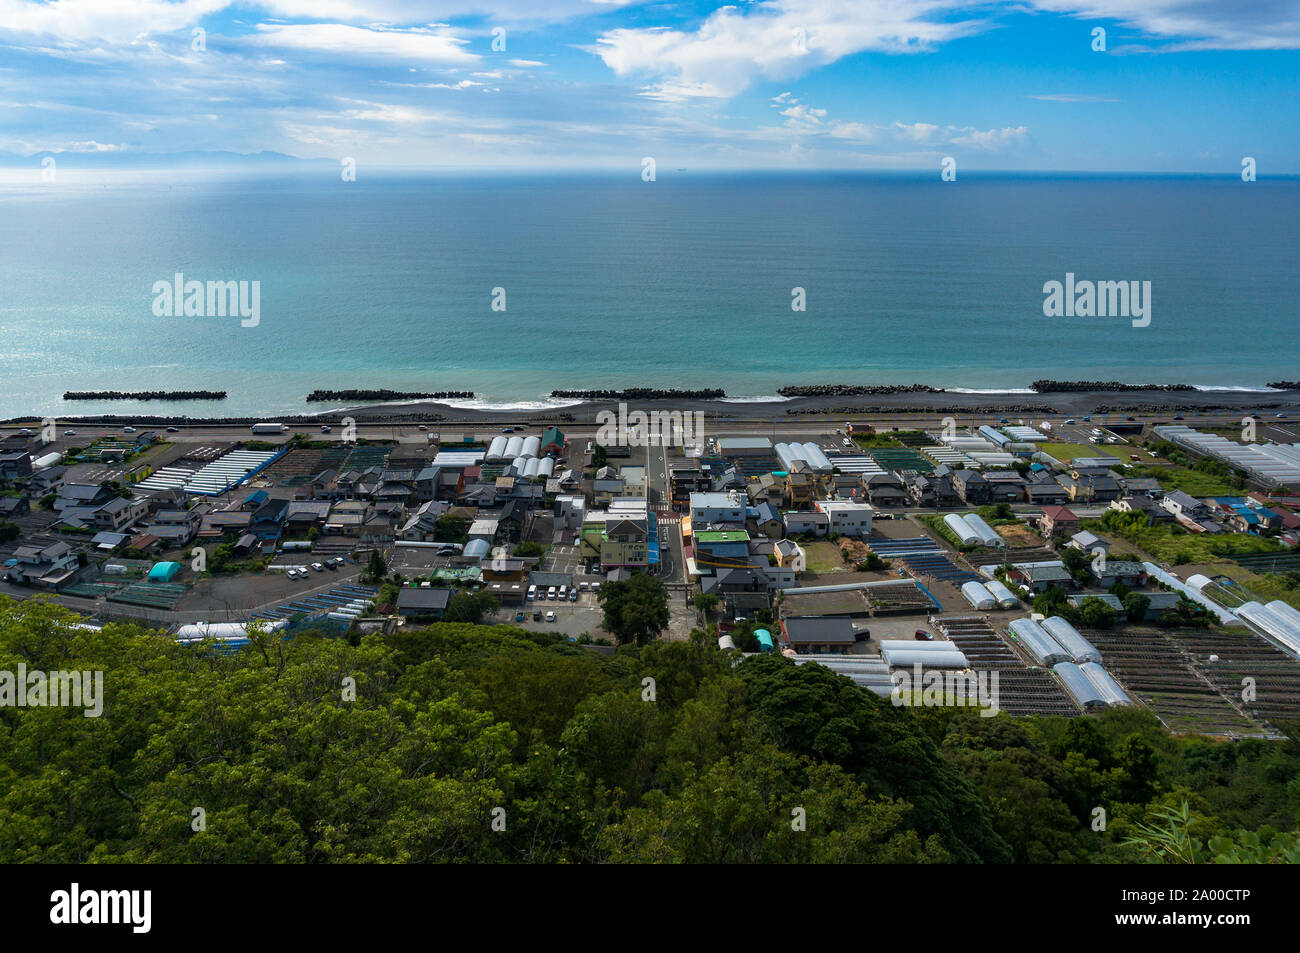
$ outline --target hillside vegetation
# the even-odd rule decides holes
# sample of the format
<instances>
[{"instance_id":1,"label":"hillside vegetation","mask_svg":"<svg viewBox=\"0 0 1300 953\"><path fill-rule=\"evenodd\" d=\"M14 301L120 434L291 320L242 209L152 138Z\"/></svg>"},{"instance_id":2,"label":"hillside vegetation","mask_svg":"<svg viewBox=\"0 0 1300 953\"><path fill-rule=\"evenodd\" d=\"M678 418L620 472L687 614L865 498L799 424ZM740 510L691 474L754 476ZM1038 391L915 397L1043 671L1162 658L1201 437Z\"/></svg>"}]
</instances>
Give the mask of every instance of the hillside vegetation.
<instances>
[{"instance_id":1,"label":"hillside vegetation","mask_svg":"<svg viewBox=\"0 0 1300 953\"><path fill-rule=\"evenodd\" d=\"M1215 853L1285 851L1300 820L1300 747L1293 742L1218 742L1168 736L1151 715L1133 709L1085 719L982 719L963 709L901 709L817 665L764 655L739 662L706 644L685 642L630 646L607 658L551 636L502 627L449 624L360 641L255 635L253 646L232 655L175 644L160 632L118 623L99 631L71 628L72 615L47 603L0 600L0 670L103 670L106 699L102 718L86 718L81 708L0 708L0 862L1067 862L1135 859L1152 839L1139 824L1161 824L1175 806L1190 805L1183 826ZM1106 810L1107 830L1092 829L1096 807Z\"/></svg>"}]
</instances>

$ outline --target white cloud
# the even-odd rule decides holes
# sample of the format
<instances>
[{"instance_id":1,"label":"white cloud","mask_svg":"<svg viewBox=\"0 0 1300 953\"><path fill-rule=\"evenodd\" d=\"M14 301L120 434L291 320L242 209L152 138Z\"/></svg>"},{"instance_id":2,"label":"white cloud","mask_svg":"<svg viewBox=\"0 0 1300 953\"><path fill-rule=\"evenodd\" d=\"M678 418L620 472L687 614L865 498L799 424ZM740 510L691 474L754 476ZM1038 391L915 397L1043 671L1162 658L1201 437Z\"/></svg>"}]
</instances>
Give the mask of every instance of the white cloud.
<instances>
[{"instance_id":1,"label":"white cloud","mask_svg":"<svg viewBox=\"0 0 1300 953\"><path fill-rule=\"evenodd\" d=\"M1300 12L1295 3L1284 0L1030 0L1039 9L1090 20L1109 19L1133 26L1152 36L1180 40L1171 49L1300 49Z\"/></svg>"},{"instance_id":2,"label":"white cloud","mask_svg":"<svg viewBox=\"0 0 1300 953\"><path fill-rule=\"evenodd\" d=\"M106 144L91 140L86 141L72 142L59 151L82 153L94 153L117 152L125 150L127 146L120 144Z\"/></svg>"},{"instance_id":3,"label":"white cloud","mask_svg":"<svg viewBox=\"0 0 1300 953\"><path fill-rule=\"evenodd\" d=\"M341 24L258 24L259 33L249 40L254 45L323 53L338 57L377 57L426 62L441 65L465 65L477 62L481 56L464 49L468 41L446 32L445 28L430 29L426 28L396 29L364 28Z\"/></svg>"},{"instance_id":4,"label":"white cloud","mask_svg":"<svg viewBox=\"0 0 1300 953\"><path fill-rule=\"evenodd\" d=\"M52 37L64 43L115 44L131 43L145 36L180 30L229 5L230 0L70 0L35 2L31 0L0 0L0 31Z\"/></svg>"},{"instance_id":5,"label":"white cloud","mask_svg":"<svg viewBox=\"0 0 1300 953\"><path fill-rule=\"evenodd\" d=\"M1065 103L1114 103L1121 102L1121 100L1092 95L1072 94L1037 94L1028 96L1027 98L1042 101Z\"/></svg>"},{"instance_id":6,"label":"white cloud","mask_svg":"<svg viewBox=\"0 0 1300 953\"><path fill-rule=\"evenodd\" d=\"M961 135L955 136L949 140L953 145L964 146L987 151L994 151L1023 143L1028 134L1028 128L1023 126L1007 127L982 131L971 128L963 130Z\"/></svg>"},{"instance_id":7,"label":"white cloud","mask_svg":"<svg viewBox=\"0 0 1300 953\"><path fill-rule=\"evenodd\" d=\"M958 146L988 151L996 151L1021 145L1029 134L1026 126L996 128L983 130L968 126L962 127L922 122L882 124L871 124L855 121L827 120L828 111L801 104L788 91L772 98L773 108L785 107L779 113L787 118L783 128L802 137L825 136L834 140L898 148L899 154L916 155L916 149Z\"/></svg>"},{"instance_id":8,"label":"white cloud","mask_svg":"<svg viewBox=\"0 0 1300 953\"><path fill-rule=\"evenodd\" d=\"M642 75L658 78L649 95L676 101L694 96L730 99L761 77L776 79L798 76L848 55L869 50L896 53L920 52L983 27L976 21L926 19L965 5L951 0L883 0L871 4L856 0L766 0L745 7L727 6L713 12L693 33L659 27L613 29L600 35L594 45L582 47L598 56L619 76Z\"/></svg>"}]
</instances>

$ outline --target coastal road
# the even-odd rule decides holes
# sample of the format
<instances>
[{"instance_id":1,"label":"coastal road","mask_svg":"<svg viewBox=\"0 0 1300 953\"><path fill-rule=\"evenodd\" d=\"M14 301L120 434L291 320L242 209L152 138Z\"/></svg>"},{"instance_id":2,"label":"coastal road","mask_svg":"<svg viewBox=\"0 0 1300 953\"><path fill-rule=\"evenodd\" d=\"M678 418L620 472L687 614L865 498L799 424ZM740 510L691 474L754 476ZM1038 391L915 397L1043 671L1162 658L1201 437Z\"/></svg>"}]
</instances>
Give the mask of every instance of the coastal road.
<instances>
[{"instance_id":1,"label":"coastal road","mask_svg":"<svg viewBox=\"0 0 1300 953\"><path fill-rule=\"evenodd\" d=\"M801 417L769 414L747 418L710 414L707 418L710 436L766 434L818 440L842 428L847 420L868 421L879 430L934 429L941 426L945 413L813 414ZM357 425L357 438L423 444L438 436L446 443L456 443L467 435L486 442L512 424L507 421L486 421L480 418L424 424L424 431L414 422L364 422ZM297 433L315 440L342 439L341 427L331 419L331 434L321 433L319 424L296 424L283 436L253 435L248 425L189 421L175 424L175 433L160 425L135 424L137 431L156 429L162 438L171 442L203 444L258 440L281 444ZM958 427L997 424L1003 415L1012 423L1041 426L1043 419L1052 420L1058 430L1070 416L1065 414L992 414L952 413ZM1175 422L1202 428L1240 428L1243 412L1183 413L1184 420ZM1176 421L1167 413L1093 414L1087 427ZM59 419L56 425L61 438L66 429L77 429L80 444L103 435L122 436L122 427ZM1295 439L1293 430L1271 413L1258 415L1260 439ZM573 441L593 440L598 428L594 423L559 424ZM521 418L512 425L539 432L543 425L536 419ZM0 437L18 434L23 425L0 426ZM38 434L40 426L28 426Z\"/></svg>"}]
</instances>

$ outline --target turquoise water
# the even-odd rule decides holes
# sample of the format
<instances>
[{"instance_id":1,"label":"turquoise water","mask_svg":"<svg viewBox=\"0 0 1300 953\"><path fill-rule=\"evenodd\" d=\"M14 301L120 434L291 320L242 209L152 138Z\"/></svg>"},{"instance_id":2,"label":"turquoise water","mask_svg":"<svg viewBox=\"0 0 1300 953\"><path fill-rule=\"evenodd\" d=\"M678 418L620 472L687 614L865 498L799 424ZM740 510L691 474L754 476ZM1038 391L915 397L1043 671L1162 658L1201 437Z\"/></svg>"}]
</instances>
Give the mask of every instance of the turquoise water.
<instances>
[{"instance_id":1,"label":"turquoise water","mask_svg":"<svg viewBox=\"0 0 1300 953\"><path fill-rule=\"evenodd\" d=\"M10 187L0 195L0 415L140 410L257 415L326 409L301 399L314 388L386 387L403 390L472 390L491 403L535 402L557 387L721 387L734 397L772 395L784 383L913 383L976 389L1021 389L1038 377L1251 386L1300 376L1295 330L1300 288L1300 180L1173 177L966 176L951 184L926 176L663 173L655 183L614 176L364 177L347 184L334 177L189 179L166 176L108 183ZM1042 285L1068 273L1080 279L1152 281L1152 325L1136 329L1124 318L1045 318ZM242 328L238 317L156 317L153 286L179 271L192 279L260 282L260 324ZM98 405L60 400L66 390L221 389L231 393L222 403ZM807 311L791 311L792 288L806 290ZM505 288L506 311L491 310L496 287Z\"/></svg>"}]
</instances>

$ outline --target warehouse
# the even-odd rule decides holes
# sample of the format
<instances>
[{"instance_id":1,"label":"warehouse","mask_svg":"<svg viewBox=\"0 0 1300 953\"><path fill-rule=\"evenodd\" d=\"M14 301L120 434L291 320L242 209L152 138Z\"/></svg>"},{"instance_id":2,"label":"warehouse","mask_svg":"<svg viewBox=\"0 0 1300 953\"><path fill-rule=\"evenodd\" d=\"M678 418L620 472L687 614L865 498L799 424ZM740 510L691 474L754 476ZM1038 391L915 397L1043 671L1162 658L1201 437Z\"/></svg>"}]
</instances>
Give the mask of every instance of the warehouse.
<instances>
[{"instance_id":1,"label":"warehouse","mask_svg":"<svg viewBox=\"0 0 1300 953\"><path fill-rule=\"evenodd\" d=\"M724 437L717 440L718 455L726 458L744 456L769 455L773 454L773 446L771 440L766 437Z\"/></svg>"}]
</instances>

